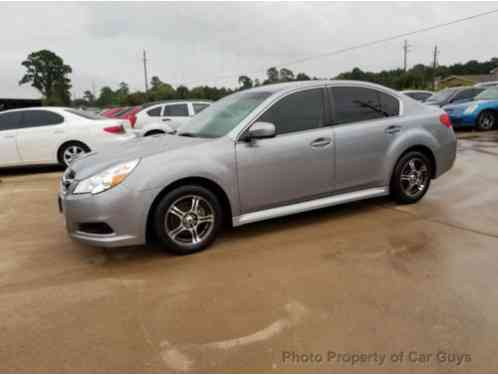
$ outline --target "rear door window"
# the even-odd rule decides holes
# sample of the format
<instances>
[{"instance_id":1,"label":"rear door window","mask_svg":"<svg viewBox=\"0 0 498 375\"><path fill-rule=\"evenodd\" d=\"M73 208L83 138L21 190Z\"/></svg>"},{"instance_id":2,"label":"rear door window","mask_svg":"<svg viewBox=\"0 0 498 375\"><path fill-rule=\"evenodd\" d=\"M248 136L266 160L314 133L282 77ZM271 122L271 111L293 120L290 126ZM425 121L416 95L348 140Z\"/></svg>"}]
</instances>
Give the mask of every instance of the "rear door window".
<instances>
[{"instance_id":1,"label":"rear door window","mask_svg":"<svg viewBox=\"0 0 498 375\"><path fill-rule=\"evenodd\" d=\"M23 111L15 111L17 112L0 113L0 131L16 129L20 127Z\"/></svg>"},{"instance_id":2,"label":"rear door window","mask_svg":"<svg viewBox=\"0 0 498 375\"><path fill-rule=\"evenodd\" d=\"M25 111L22 122L22 128L47 126L61 124L64 122L64 118L60 115L56 113L44 110L32 110L28 111Z\"/></svg>"},{"instance_id":3,"label":"rear door window","mask_svg":"<svg viewBox=\"0 0 498 375\"><path fill-rule=\"evenodd\" d=\"M334 108L336 124L342 124L372 120L399 115L399 101L395 98L387 94L369 88L353 87L335 87L330 88L333 100L332 107Z\"/></svg>"},{"instance_id":4,"label":"rear door window","mask_svg":"<svg viewBox=\"0 0 498 375\"><path fill-rule=\"evenodd\" d=\"M166 117L187 117L189 116L188 107L186 103L182 104L176 104L166 105L164 108L164 112L163 116Z\"/></svg>"}]
</instances>

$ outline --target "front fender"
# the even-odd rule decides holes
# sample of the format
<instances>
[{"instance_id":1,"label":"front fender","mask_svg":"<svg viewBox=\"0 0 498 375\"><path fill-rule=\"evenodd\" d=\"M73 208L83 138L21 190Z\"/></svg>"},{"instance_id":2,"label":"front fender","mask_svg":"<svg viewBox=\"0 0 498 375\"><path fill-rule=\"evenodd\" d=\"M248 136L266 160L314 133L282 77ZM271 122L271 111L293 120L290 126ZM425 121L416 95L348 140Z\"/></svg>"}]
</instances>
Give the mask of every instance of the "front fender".
<instances>
[{"instance_id":1,"label":"front fender","mask_svg":"<svg viewBox=\"0 0 498 375\"><path fill-rule=\"evenodd\" d=\"M215 157L210 157L198 158L194 157L181 160L177 159L164 160L160 157L147 158L145 165L130 176L132 178L125 180L135 189L141 191L155 191L159 193L166 187L180 180L188 178L202 178L207 179L216 184L224 191L228 199L233 213L239 212L239 205L236 174L235 161L227 158L218 159ZM213 152L214 156L217 152Z\"/></svg>"}]
</instances>

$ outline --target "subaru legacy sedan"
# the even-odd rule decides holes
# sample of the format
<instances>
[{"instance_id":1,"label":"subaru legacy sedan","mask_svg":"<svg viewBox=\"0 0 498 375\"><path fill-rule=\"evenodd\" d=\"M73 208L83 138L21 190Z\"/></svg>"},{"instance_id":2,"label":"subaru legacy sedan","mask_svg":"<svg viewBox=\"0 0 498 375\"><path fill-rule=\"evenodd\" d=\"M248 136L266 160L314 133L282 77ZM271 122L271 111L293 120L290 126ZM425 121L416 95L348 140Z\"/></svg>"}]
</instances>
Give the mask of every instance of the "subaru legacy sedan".
<instances>
[{"instance_id":1,"label":"subaru legacy sedan","mask_svg":"<svg viewBox=\"0 0 498 375\"><path fill-rule=\"evenodd\" d=\"M176 134L135 139L123 146L86 155L74 162L62 177L59 199L60 209L64 213L67 230L72 238L94 246L111 247L135 245L158 241L167 249L179 254L193 253L209 246L219 234L223 223L235 226L364 199L389 195L401 204L415 203L425 195L432 180L452 168L456 153L456 139L448 115L439 108L424 105L400 93L375 84L345 81L307 81L264 86L235 93L211 105L178 130Z\"/></svg>"}]
</instances>

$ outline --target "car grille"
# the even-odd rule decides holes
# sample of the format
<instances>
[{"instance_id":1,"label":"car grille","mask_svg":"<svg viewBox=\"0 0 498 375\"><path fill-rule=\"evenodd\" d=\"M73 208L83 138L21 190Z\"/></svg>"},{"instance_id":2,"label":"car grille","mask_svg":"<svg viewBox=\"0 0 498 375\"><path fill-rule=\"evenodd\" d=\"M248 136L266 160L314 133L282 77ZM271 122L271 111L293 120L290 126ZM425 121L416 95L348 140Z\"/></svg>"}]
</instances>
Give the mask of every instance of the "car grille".
<instances>
[{"instance_id":1,"label":"car grille","mask_svg":"<svg viewBox=\"0 0 498 375\"><path fill-rule=\"evenodd\" d=\"M64 195L65 194L70 190L70 189L75 179L76 175L76 173L72 170L68 168L63 175L61 179L61 189Z\"/></svg>"}]
</instances>

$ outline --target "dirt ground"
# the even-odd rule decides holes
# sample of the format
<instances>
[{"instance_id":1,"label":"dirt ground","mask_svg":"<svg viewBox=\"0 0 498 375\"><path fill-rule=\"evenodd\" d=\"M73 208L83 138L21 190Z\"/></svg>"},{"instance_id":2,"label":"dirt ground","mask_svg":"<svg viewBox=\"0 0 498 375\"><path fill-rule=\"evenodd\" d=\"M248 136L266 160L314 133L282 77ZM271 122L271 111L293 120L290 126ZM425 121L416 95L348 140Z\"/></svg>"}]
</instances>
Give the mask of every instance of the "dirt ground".
<instances>
[{"instance_id":1,"label":"dirt ground","mask_svg":"<svg viewBox=\"0 0 498 375\"><path fill-rule=\"evenodd\" d=\"M33 168L0 171L0 371L45 371L264 370L361 370L388 371L393 369L436 370L498 370L498 167L498 132L486 133L461 133L457 161L451 172L434 181L427 196L416 205L398 206L386 199L371 200L255 224L227 231L208 251L185 257L170 256L155 248L142 247L108 250L89 247L69 240L55 201L61 169Z\"/></svg>"}]
</instances>

